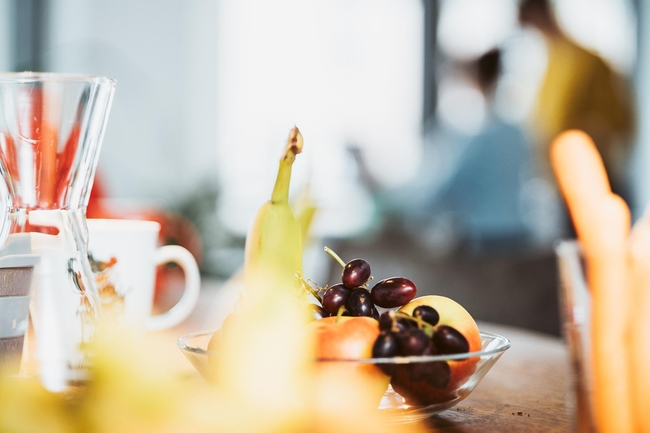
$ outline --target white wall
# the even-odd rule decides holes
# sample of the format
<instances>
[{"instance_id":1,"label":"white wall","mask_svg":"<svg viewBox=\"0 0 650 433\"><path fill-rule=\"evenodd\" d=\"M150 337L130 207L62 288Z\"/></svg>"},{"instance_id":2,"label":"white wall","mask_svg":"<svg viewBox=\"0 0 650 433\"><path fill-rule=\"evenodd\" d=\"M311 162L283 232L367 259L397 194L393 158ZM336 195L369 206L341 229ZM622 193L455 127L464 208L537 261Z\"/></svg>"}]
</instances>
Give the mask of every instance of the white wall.
<instances>
[{"instance_id":1,"label":"white wall","mask_svg":"<svg viewBox=\"0 0 650 433\"><path fill-rule=\"evenodd\" d=\"M304 151L295 165L291 184L296 193L308 183L320 208L312 230L316 233L343 237L367 228L373 215L373 205L369 192L360 185L358 171L346 147L353 144L362 150L370 172L381 187L396 187L406 182L416 173L421 155L421 121L423 90L423 8L420 0L332 0L315 2L300 0L221 0L219 4L217 50L219 60L217 125L220 178L226 187L221 203L220 216L232 231L244 233L255 210L269 198L277 168L277 161L290 128L295 124L300 128L305 139Z\"/></svg>"},{"instance_id":2,"label":"white wall","mask_svg":"<svg viewBox=\"0 0 650 433\"><path fill-rule=\"evenodd\" d=\"M269 197L283 141L294 123L304 131L307 151L295 173L296 187L312 176L313 189L342 222L328 216L331 227L366 226L373 213L369 193L360 189L354 163L344 147L352 143L365 149L370 169L382 183L392 186L406 180L417 168L420 152L420 129L422 97L423 14L421 0L329 0L325 2L246 0L51 0L51 35L45 63L51 71L97 73L118 79L116 95L99 164L99 175L106 179L111 193L117 197L170 203L189 194L205 179L224 186L222 213L233 231L244 233L256 208Z\"/></svg>"},{"instance_id":3,"label":"white wall","mask_svg":"<svg viewBox=\"0 0 650 433\"><path fill-rule=\"evenodd\" d=\"M51 33L45 59L48 69L55 71L99 74L117 79L117 88L99 164L98 174L104 177L111 194L119 198L169 203L185 196L205 178L212 178L216 159L214 136L214 113L216 64L213 50L215 36L216 2L208 0L134 0L53 0L50 7Z\"/></svg>"}]
</instances>

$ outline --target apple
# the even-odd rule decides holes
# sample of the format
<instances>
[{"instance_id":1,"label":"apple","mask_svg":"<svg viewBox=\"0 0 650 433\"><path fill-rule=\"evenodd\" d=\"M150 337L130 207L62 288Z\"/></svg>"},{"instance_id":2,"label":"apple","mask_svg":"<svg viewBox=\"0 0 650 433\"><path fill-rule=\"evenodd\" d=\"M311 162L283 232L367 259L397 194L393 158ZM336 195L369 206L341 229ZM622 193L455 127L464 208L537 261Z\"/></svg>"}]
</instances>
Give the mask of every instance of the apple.
<instances>
[{"instance_id":1,"label":"apple","mask_svg":"<svg viewBox=\"0 0 650 433\"><path fill-rule=\"evenodd\" d=\"M375 319L364 316L357 317L345 316L332 316L308 323L308 335L314 338L314 355L316 359L351 359L370 358L372 354L372 347L376 338L380 334L378 323Z\"/></svg>"},{"instance_id":2,"label":"apple","mask_svg":"<svg viewBox=\"0 0 650 433\"><path fill-rule=\"evenodd\" d=\"M375 341L380 332L378 321L369 317L332 316L311 322L307 325L306 332L304 336L312 351L313 356L316 360L314 373L318 375L322 380L333 380L340 381L339 389L342 393L352 385L365 388L363 394L367 399L369 405L376 409L390 382L390 376L386 375L378 366L370 363L340 362L328 362L328 360L356 360L372 357L372 348Z\"/></svg>"},{"instance_id":3,"label":"apple","mask_svg":"<svg viewBox=\"0 0 650 433\"><path fill-rule=\"evenodd\" d=\"M410 405L426 405L453 400L459 397L459 389L475 371L479 357L473 357L463 360L452 360L440 363L428 363L428 366L400 365L395 369L391 382L394 390L404 397ZM478 327L470 314L458 303L447 297L435 295L429 295L416 298L402 307L398 311L412 315L414 309L421 305L427 305L435 309L438 313L440 318L433 331L441 338L445 338L451 332L458 331L467 340L468 352L476 352L482 350L482 343ZM423 369L429 368L430 375L427 381L418 376L416 369Z\"/></svg>"}]
</instances>

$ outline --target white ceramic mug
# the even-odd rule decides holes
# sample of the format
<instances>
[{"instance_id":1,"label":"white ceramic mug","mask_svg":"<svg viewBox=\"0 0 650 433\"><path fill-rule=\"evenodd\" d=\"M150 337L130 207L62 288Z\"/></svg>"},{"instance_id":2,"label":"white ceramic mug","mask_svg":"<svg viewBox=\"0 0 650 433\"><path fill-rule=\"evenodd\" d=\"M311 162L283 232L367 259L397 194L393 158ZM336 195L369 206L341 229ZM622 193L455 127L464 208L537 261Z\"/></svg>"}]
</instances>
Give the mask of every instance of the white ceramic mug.
<instances>
[{"instance_id":1,"label":"white ceramic mug","mask_svg":"<svg viewBox=\"0 0 650 433\"><path fill-rule=\"evenodd\" d=\"M200 276L197 263L193 255L185 248L174 245L158 246L160 224L153 221L114 219L87 219L89 235L89 251L95 261L109 263L112 257L117 261L110 267L108 276L115 291L115 300L120 302L120 316L134 326L151 331L162 330L179 324L192 312L198 301L200 288ZM185 275L185 286L183 294L179 301L168 311L157 315L152 315L156 267L168 263L174 263L180 266ZM95 275L101 279L101 272Z\"/></svg>"}]
</instances>

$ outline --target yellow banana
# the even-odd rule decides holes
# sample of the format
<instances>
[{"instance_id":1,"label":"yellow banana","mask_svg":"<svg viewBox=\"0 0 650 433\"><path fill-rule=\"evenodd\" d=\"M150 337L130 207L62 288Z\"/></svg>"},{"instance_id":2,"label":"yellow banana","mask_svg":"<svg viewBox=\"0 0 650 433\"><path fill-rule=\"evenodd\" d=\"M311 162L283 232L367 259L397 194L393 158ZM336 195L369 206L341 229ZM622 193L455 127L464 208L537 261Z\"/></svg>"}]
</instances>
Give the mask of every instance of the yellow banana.
<instances>
[{"instance_id":1,"label":"yellow banana","mask_svg":"<svg viewBox=\"0 0 650 433\"><path fill-rule=\"evenodd\" d=\"M301 227L289 204L289 190L292 166L296 156L302 151L303 143L303 138L298 128L294 127L290 132L283 155L280 159L278 173L270 201L266 202L258 211L246 239L244 272L247 290L262 284L268 286L272 282L263 280L273 277L275 284L291 284L295 279L296 273L302 273L302 250Z\"/></svg>"},{"instance_id":2,"label":"yellow banana","mask_svg":"<svg viewBox=\"0 0 650 433\"><path fill-rule=\"evenodd\" d=\"M316 204L308 188L307 187L293 204L293 209L295 209L295 215L301 228L301 236L303 247L303 249L310 244L311 238L311 230L313 221L318 209Z\"/></svg>"}]
</instances>

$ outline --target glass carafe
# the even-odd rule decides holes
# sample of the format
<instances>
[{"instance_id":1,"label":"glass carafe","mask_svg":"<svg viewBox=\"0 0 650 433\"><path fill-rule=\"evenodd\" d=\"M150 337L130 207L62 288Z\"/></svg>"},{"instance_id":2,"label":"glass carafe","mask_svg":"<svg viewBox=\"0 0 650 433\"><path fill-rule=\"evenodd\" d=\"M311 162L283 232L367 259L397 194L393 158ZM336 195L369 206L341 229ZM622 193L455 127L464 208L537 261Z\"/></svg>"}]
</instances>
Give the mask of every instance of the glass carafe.
<instances>
[{"instance_id":1,"label":"glass carafe","mask_svg":"<svg viewBox=\"0 0 650 433\"><path fill-rule=\"evenodd\" d=\"M52 391L62 391L72 382L83 380L87 361L83 346L90 340L97 319L102 315L101 301L97 291L88 257L85 212L115 87L115 80L95 76L26 72L22 73L0 73L0 170L5 208L0 218L0 256L9 264L24 256L38 257L31 276L31 288L29 300L30 324L23 363L29 366L25 372L39 375L44 385Z\"/></svg>"}]
</instances>

